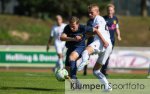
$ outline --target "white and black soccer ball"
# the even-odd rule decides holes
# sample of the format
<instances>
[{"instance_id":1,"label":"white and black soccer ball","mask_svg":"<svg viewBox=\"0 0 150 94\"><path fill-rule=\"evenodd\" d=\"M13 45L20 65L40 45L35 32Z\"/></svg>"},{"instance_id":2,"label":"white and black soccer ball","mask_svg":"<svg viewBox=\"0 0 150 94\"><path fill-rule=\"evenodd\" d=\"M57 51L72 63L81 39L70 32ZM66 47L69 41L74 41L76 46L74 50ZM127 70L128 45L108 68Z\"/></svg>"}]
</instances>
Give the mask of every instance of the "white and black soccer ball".
<instances>
[{"instance_id":1,"label":"white and black soccer ball","mask_svg":"<svg viewBox=\"0 0 150 94\"><path fill-rule=\"evenodd\" d=\"M68 76L68 73L66 69L60 69L55 72L55 76L58 81L65 81L65 76Z\"/></svg>"}]
</instances>

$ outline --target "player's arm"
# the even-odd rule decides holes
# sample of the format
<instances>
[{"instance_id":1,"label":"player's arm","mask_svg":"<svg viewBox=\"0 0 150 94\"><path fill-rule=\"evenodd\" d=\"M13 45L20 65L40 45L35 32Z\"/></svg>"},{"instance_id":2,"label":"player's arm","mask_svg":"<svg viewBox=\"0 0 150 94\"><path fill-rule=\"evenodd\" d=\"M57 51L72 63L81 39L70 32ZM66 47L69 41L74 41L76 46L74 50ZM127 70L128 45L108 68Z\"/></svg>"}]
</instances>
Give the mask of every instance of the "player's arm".
<instances>
[{"instance_id":1,"label":"player's arm","mask_svg":"<svg viewBox=\"0 0 150 94\"><path fill-rule=\"evenodd\" d=\"M105 48L106 48L110 45L109 44L104 38L97 28L93 28L93 32L95 32L101 40L102 41Z\"/></svg>"},{"instance_id":2,"label":"player's arm","mask_svg":"<svg viewBox=\"0 0 150 94\"><path fill-rule=\"evenodd\" d=\"M51 44L53 37L50 36L48 40L47 47L46 48L47 52L48 52L50 44Z\"/></svg>"},{"instance_id":3,"label":"player's arm","mask_svg":"<svg viewBox=\"0 0 150 94\"><path fill-rule=\"evenodd\" d=\"M50 36L48 40L48 42L46 48L47 53L48 52L50 44L51 44L54 34L54 32L53 28L52 28Z\"/></svg>"},{"instance_id":4,"label":"player's arm","mask_svg":"<svg viewBox=\"0 0 150 94\"><path fill-rule=\"evenodd\" d=\"M117 38L120 42L121 40L120 29L119 30L118 18L116 16L116 22L117 22L116 26L116 30Z\"/></svg>"},{"instance_id":5,"label":"player's arm","mask_svg":"<svg viewBox=\"0 0 150 94\"><path fill-rule=\"evenodd\" d=\"M120 42L121 40L120 30L118 25L118 23L117 26L116 30L117 38Z\"/></svg>"},{"instance_id":6,"label":"player's arm","mask_svg":"<svg viewBox=\"0 0 150 94\"><path fill-rule=\"evenodd\" d=\"M68 34L62 33L60 37L60 40L63 41L78 41L82 40L82 37L80 36L76 36L75 38L69 37L66 35Z\"/></svg>"},{"instance_id":7,"label":"player's arm","mask_svg":"<svg viewBox=\"0 0 150 94\"><path fill-rule=\"evenodd\" d=\"M73 37L69 37L67 36L69 33L68 26L69 28L68 24L64 29L63 33L61 34L60 39L62 41L78 41L82 40L82 37L80 36Z\"/></svg>"},{"instance_id":8,"label":"player's arm","mask_svg":"<svg viewBox=\"0 0 150 94\"><path fill-rule=\"evenodd\" d=\"M100 32L100 31L104 29L101 29L106 25L103 20L105 19L97 18L96 20L96 24L98 24L94 27L97 29L95 32L101 40L102 41L105 48L107 48L109 45L109 43L105 40L103 36ZM99 26L100 26L100 27L99 28Z\"/></svg>"},{"instance_id":9,"label":"player's arm","mask_svg":"<svg viewBox=\"0 0 150 94\"><path fill-rule=\"evenodd\" d=\"M97 37L101 38L99 39L102 40L103 43L105 48L107 48L109 44L108 43L104 38L100 32L99 31L97 26L94 28L89 27L85 28L88 29L85 31L89 32L93 32L99 36Z\"/></svg>"}]
</instances>

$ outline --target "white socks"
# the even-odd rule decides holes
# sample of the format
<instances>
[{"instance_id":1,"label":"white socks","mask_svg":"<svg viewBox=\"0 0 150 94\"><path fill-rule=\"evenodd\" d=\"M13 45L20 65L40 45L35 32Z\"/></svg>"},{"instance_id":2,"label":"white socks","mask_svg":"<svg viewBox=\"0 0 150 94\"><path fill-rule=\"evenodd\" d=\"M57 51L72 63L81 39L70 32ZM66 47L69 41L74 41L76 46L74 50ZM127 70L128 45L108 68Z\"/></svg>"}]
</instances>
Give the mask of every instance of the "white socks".
<instances>
[{"instance_id":1,"label":"white socks","mask_svg":"<svg viewBox=\"0 0 150 94\"><path fill-rule=\"evenodd\" d=\"M57 64L56 63L56 68L63 69L63 59L61 58L59 58Z\"/></svg>"},{"instance_id":2,"label":"white socks","mask_svg":"<svg viewBox=\"0 0 150 94\"><path fill-rule=\"evenodd\" d=\"M82 57L82 62L87 62L88 58L89 60L89 55L87 50L85 50L84 52L83 50Z\"/></svg>"},{"instance_id":3,"label":"white socks","mask_svg":"<svg viewBox=\"0 0 150 94\"><path fill-rule=\"evenodd\" d=\"M105 90L109 89L109 83L105 76L99 71L101 70L94 70L93 73L100 81L101 83L105 85L104 89L107 89Z\"/></svg>"}]
</instances>

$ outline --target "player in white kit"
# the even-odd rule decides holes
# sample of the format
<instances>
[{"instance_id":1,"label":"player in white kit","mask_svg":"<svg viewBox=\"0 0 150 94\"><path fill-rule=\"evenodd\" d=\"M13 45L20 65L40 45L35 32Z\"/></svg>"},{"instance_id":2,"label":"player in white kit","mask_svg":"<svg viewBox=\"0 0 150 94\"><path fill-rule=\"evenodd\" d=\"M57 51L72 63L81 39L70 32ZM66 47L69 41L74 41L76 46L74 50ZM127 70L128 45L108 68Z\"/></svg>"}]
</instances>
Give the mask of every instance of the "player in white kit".
<instances>
[{"instance_id":1,"label":"player in white kit","mask_svg":"<svg viewBox=\"0 0 150 94\"><path fill-rule=\"evenodd\" d=\"M56 68L61 69L63 69L63 51L65 47L65 42L60 40L60 37L63 31L65 26L67 25L63 23L63 18L59 15L56 16L57 25L54 25L52 28L51 32L47 46L47 52L49 50L49 46L51 42L53 36L54 40L54 43L57 54L59 59L58 60L56 64Z\"/></svg>"},{"instance_id":2,"label":"player in white kit","mask_svg":"<svg viewBox=\"0 0 150 94\"><path fill-rule=\"evenodd\" d=\"M111 87L110 87L108 82L106 78L100 71L101 68L105 63L111 53L112 49L112 45L111 43L109 31L107 29L106 23L103 17L99 15L99 9L98 5L94 4L92 4L88 7L89 9L89 15L90 19L94 19L93 20L92 26L98 28L99 32L101 33L102 37L100 38L96 35L95 34L94 40L89 46L88 45L84 51L83 50L82 57L82 61L80 65L78 67L78 71L79 71L83 70L84 66L88 64L87 62L90 54L97 52L98 52L97 54L99 55L96 63L93 69L93 73L101 82L101 83L105 85L105 90L107 91L111 91Z\"/></svg>"}]
</instances>

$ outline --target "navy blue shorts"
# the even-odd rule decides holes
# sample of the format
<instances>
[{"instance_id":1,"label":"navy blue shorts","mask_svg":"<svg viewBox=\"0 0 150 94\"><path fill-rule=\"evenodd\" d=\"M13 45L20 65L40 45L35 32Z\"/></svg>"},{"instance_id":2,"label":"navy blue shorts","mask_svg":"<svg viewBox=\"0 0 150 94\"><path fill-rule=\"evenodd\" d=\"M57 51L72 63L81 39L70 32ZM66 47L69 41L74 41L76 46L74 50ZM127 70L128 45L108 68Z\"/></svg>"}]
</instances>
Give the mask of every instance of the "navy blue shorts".
<instances>
[{"instance_id":1,"label":"navy blue shorts","mask_svg":"<svg viewBox=\"0 0 150 94\"><path fill-rule=\"evenodd\" d=\"M70 54L75 51L79 54L79 59L81 57L82 53L85 49L84 45L83 48L81 45L80 47L70 48L69 47L66 53L66 55L65 66L70 66L69 59Z\"/></svg>"}]
</instances>

